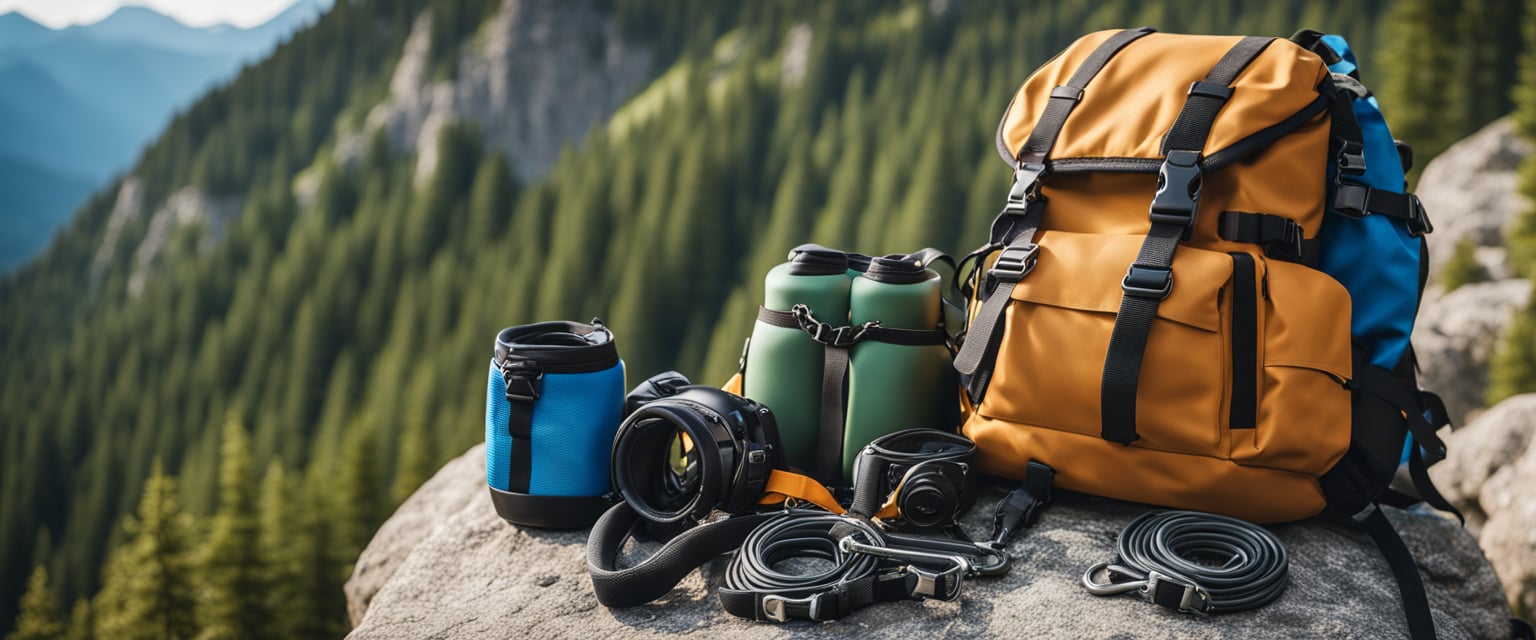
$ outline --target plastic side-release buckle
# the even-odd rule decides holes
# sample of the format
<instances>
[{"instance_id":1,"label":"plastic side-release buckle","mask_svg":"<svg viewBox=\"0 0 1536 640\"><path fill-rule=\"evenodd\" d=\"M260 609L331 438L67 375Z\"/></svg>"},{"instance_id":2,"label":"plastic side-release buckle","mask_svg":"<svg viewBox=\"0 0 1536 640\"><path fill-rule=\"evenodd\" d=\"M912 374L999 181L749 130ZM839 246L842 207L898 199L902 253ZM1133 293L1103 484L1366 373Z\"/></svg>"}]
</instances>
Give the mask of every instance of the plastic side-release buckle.
<instances>
[{"instance_id":1,"label":"plastic side-release buckle","mask_svg":"<svg viewBox=\"0 0 1536 640\"><path fill-rule=\"evenodd\" d=\"M786 622L792 618L800 618L820 621L821 607L817 594L801 598L791 598L775 594L769 594L762 597L762 610L767 619L782 623Z\"/></svg>"},{"instance_id":2,"label":"plastic side-release buckle","mask_svg":"<svg viewBox=\"0 0 1536 640\"><path fill-rule=\"evenodd\" d=\"M1014 180L1002 212L1018 215L1022 215L1027 208L1028 203L1036 199L1039 195L1040 181L1046 170L1045 164L1037 162L1021 162L1015 171Z\"/></svg>"},{"instance_id":3,"label":"plastic side-release buckle","mask_svg":"<svg viewBox=\"0 0 1536 640\"><path fill-rule=\"evenodd\" d=\"M509 402L531 403L539 399L544 374L538 363L530 359L516 358L509 358L500 365L506 387L506 397Z\"/></svg>"},{"instance_id":4,"label":"plastic side-release buckle","mask_svg":"<svg viewBox=\"0 0 1536 640\"><path fill-rule=\"evenodd\" d=\"M1337 185L1332 208L1334 212L1352 219L1361 219L1370 213L1368 209L1371 192L1370 186L1345 183Z\"/></svg>"},{"instance_id":5,"label":"plastic side-release buckle","mask_svg":"<svg viewBox=\"0 0 1536 640\"><path fill-rule=\"evenodd\" d=\"M1407 197L1410 203L1410 218L1408 222L1408 229L1411 236L1420 237L1433 232L1434 228L1417 194L1409 193Z\"/></svg>"},{"instance_id":6,"label":"plastic side-release buckle","mask_svg":"<svg viewBox=\"0 0 1536 640\"><path fill-rule=\"evenodd\" d=\"M1203 176L1199 163L1199 152L1175 149L1169 152L1159 169L1158 188L1150 207L1149 218L1154 223L1184 226L1186 238L1194 223Z\"/></svg>"},{"instance_id":7,"label":"plastic side-release buckle","mask_svg":"<svg viewBox=\"0 0 1536 640\"><path fill-rule=\"evenodd\" d=\"M1146 584L1140 593L1150 602L1185 613L1193 613L1201 615L1209 615L1211 607L1209 593L1200 587L1155 571L1149 571Z\"/></svg>"},{"instance_id":8,"label":"plastic side-release buckle","mask_svg":"<svg viewBox=\"0 0 1536 640\"><path fill-rule=\"evenodd\" d=\"M1125 295L1143 298L1154 298L1160 300L1166 299L1171 291L1172 271L1168 268L1150 265L1132 264L1128 269L1122 283L1122 289Z\"/></svg>"},{"instance_id":9,"label":"plastic side-release buckle","mask_svg":"<svg viewBox=\"0 0 1536 640\"><path fill-rule=\"evenodd\" d=\"M1034 269L1038 260L1039 249L1038 245L1030 243L1005 247L999 254L993 265L987 272L988 277L995 282L1017 283Z\"/></svg>"}]
</instances>

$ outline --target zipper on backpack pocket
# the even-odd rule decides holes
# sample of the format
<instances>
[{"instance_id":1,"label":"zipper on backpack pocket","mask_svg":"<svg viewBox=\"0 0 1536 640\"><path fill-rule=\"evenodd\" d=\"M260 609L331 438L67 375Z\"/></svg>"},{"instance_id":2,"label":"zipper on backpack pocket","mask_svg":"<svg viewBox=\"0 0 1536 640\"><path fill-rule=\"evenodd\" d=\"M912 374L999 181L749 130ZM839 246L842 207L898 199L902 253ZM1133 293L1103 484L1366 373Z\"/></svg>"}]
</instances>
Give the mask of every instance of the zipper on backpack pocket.
<instances>
[{"instance_id":1,"label":"zipper on backpack pocket","mask_svg":"<svg viewBox=\"0 0 1536 640\"><path fill-rule=\"evenodd\" d=\"M1232 385L1231 390L1229 429L1250 429L1255 427L1257 419L1257 379L1258 303L1255 283L1256 275L1256 261L1250 254L1242 252L1232 252L1233 276L1231 320Z\"/></svg>"}]
</instances>

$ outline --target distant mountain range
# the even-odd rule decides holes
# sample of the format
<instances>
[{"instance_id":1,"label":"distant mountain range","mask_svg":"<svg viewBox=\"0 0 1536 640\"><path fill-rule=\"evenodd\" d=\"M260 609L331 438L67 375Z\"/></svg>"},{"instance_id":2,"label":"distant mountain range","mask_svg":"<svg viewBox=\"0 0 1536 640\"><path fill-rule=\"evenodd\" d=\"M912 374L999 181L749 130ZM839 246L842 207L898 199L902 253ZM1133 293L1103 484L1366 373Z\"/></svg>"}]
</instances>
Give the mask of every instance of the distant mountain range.
<instances>
[{"instance_id":1,"label":"distant mountain range","mask_svg":"<svg viewBox=\"0 0 1536 640\"><path fill-rule=\"evenodd\" d=\"M331 5L332 0L298 0L292 7L262 25L245 29L222 24L197 29L146 7L123 7L99 22L53 30L15 12L0 15L0 271L13 267L37 252L91 192L132 163L141 147L156 137L172 115L214 85L232 78L242 65L259 60L297 29L312 22Z\"/></svg>"}]
</instances>

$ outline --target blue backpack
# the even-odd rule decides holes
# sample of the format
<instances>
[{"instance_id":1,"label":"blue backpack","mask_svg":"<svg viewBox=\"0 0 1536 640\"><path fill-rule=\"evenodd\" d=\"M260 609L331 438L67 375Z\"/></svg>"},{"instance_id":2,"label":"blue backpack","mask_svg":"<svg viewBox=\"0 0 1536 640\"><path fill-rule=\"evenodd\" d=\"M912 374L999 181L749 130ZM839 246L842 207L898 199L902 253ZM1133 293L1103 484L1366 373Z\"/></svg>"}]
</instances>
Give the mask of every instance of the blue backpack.
<instances>
[{"instance_id":1,"label":"blue backpack","mask_svg":"<svg viewBox=\"0 0 1536 640\"><path fill-rule=\"evenodd\" d=\"M1321 56L1328 65L1337 94L1332 114L1338 157L1331 169L1331 205L1319 236L1318 267L1345 286L1352 298L1351 332L1355 343L1355 401L1352 444L1344 461L1320 479L1331 506L1362 524L1381 549L1397 579L1413 638L1433 637L1434 629L1421 579L1405 545L1379 511L1378 504L1405 506L1422 501L1463 518L1437 491L1425 470L1445 457L1445 446L1435 432L1450 422L1440 398L1417 387L1416 360L1409 340L1429 269L1425 237L1433 228L1418 198L1405 190L1405 174L1412 164L1411 148L1393 138L1377 100L1361 81L1356 58L1344 37L1303 30L1291 39ZM1412 486L1397 487L1392 482L1400 466L1406 466Z\"/></svg>"}]
</instances>

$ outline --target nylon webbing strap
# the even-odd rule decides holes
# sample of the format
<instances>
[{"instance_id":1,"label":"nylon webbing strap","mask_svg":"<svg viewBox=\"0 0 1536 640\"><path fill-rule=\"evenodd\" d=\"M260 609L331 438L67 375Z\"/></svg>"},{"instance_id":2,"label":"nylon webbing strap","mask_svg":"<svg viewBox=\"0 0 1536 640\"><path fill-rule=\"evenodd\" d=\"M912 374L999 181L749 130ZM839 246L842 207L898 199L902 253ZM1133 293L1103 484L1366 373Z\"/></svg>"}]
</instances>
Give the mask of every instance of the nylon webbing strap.
<instances>
[{"instance_id":1,"label":"nylon webbing strap","mask_svg":"<svg viewBox=\"0 0 1536 640\"><path fill-rule=\"evenodd\" d=\"M1087 85L1119 51L1132 42L1155 31L1153 28L1144 26L1137 29L1120 31L1103 42L1079 66L1065 85L1053 89L1042 114L1033 127L1031 133L1017 155L1019 162L1040 163L1048 156L1068 117L1080 101Z\"/></svg>"},{"instance_id":2,"label":"nylon webbing strap","mask_svg":"<svg viewBox=\"0 0 1536 640\"><path fill-rule=\"evenodd\" d=\"M1039 248L1033 244L1033 238L1040 224L1042 204L1037 201L1029 205L1017 228L1017 234L1003 250L987 273L987 284L996 286L990 291L985 293L985 300L967 331L967 338L955 359L954 366L962 375L972 375L982 368L983 362L994 358L997 343L1000 339L1004 313L1014 288L1035 266ZM973 401L979 400L979 393L973 391Z\"/></svg>"},{"instance_id":3,"label":"nylon webbing strap","mask_svg":"<svg viewBox=\"0 0 1536 640\"><path fill-rule=\"evenodd\" d=\"M1319 238L1305 239L1303 227L1288 218L1269 214L1226 211L1219 214L1218 235L1224 240L1254 244L1262 248L1268 257L1295 262L1316 268L1319 263L1321 242Z\"/></svg>"},{"instance_id":4,"label":"nylon webbing strap","mask_svg":"<svg viewBox=\"0 0 1536 640\"><path fill-rule=\"evenodd\" d=\"M527 359L509 358L500 365L506 387L506 396L509 406L507 429L512 441L509 464L508 492L526 494L530 492L531 472L531 431L534 405L539 395L542 376L537 362Z\"/></svg>"},{"instance_id":5,"label":"nylon webbing strap","mask_svg":"<svg viewBox=\"0 0 1536 640\"><path fill-rule=\"evenodd\" d=\"M808 476L787 471L775 469L771 471L763 490L763 495L758 504L774 505L783 503L792 498L813 504L832 513L841 514L846 512L826 487Z\"/></svg>"},{"instance_id":6,"label":"nylon webbing strap","mask_svg":"<svg viewBox=\"0 0 1536 640\"><path fill-rule=\"evenodd\" d=\"M1202 152L1217 113L1223 108L1231 93L1230 84L1275 38L1249 36L1243 38L1222 57L1208 74L1204 81L1195 83L1191 86L1184 106L1164 140L1161 151L1165 155L1172 150L1187 150Z\"/></svg>"},{"instance_id":7,"label":"nylon webbing strap","mask_svg":"<svg viewBox=\"0 0 1536 640\"><path fill-rule=\"evenodd\" d=\"M1038 249L1031 243L1041 221L1040 200L1025 200L1044 171L1043 163L1053 147L1068 117L1082 97L1087 86L1114 56L1132 42L1156 31L1151 26L1117 32L1099 45L1074 72L1067 84L1053 89L1045 108L1015 159L1018 164L1005 215L1019 215L1023 218L1014 228L1014 234L988 274L996 288L988 292L981 308L966 331L968 337L956 357L954 365L960 374L972 376L994 357L1002 326L1002 317L1014 286L1033 266ZM972 401L979 401L980 389L972 389ZM1001 124L998 138L1001 146Z\"/></svg>"},{"instance_id":8,"label":"nylon webbing strap","mask_svg":"<svg viewBox=\"0 0 1536 640\"><path fill-rule=\"evenodd\" d=\"M818 442L815 477L824 483L840 486L843 437L845 419L844 408L846 401L846 383L849 366L849 353L846 347L824 345L824 355L820 402Z\"/></svg>"},{"instance_id":9,"label":"nylon webbing strap","mask_svg":"<svg viewBox=\"0 0 1536 640\"><path fill-rule=\"evenodd\" d=\"M1364 529L1380 550L1396 580L1410 635L1415 640L1424 640L1436 638L1436 632L1423 582L1410 551L1380 507L1374 504L1368 507L1369 513L1361 522Z\"/></svg>"},{"instance_id":10,"label":"nylon webbing strap","mask_svg":"<svg viewBox=\"0 0 1536 640\"><path fill-rule=\"evenodd\" d=\"M629 607L647 603L665 595L692 571L722 554L735 550L755 527L770 518L774 514L754 514L740 515L692 528L669 540L652 555L633 567L617 568L617 561L624 544L640 520L639 515L625 502L611 508L595 524L587 542L587 566L598 601L608 607Z\"/></svg>"},{"instance_id":11,"label":"nylon webbing strap","mask_svg":"<svg viewBox=\"0 0 1536 640\"><path fill-rule=\"evenodd\" d=\"M859 341L868 340L904 346L931 346L947 344L948 335L941 329L910 329L888 328L870 324L855 326L834 326L814 318L807 309L797 315L797 311L783 311L759 307L758 320L770 326L804 331L824 347L818 430L818 445L814 473L815 479L830 485L842 484L842 445L845 422L846 383L850 365L850 348Z\"/></svg>"},{"instance_id":12,"label":"nylon webbing strap","mask_svg":"<svg viewBox=\"0 0 1536 640\"><path fill-rule=\"evenodd\" d=\"M1160 303L1171 293L1173 260L1178 244L1194 224L1201 181L1200 157L1214 120L1232 93L1230 85L1274 38L1245 37L1225 53L1204 79L1191 85L1186 102L1164 141L1165 160L1160 169L1159 187L1150 207L1151 226L1135 260L1122 281L1123 296L1107 350L1101 386L1101 436L1127 446L1139 438L1136 429L1136 407L1140 373L1150 331Z\"/></svg>"}]
</instances>

